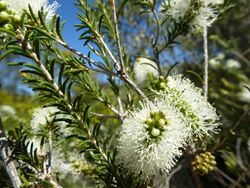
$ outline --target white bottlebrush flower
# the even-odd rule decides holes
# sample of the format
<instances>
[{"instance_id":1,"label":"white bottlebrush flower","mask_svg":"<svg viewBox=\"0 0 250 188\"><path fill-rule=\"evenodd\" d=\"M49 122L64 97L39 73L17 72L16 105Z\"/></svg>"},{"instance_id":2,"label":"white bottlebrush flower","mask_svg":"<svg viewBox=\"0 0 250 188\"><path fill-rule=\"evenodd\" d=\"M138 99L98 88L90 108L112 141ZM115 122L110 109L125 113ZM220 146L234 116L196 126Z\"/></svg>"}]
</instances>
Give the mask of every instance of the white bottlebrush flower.
<instances>
[{"instance_id":1,"label":"white bottlebrush flower","mask_svg":"<svg viewBox=\"0 0 250 188\"><path fill-rule=\"evenodd\" d=\"M60 178L64 178L67 174L72 173L73 169L72 164L66 161L65 157L64 156L63 151L57 150L59 149L54 149L52 152L51 164L52 168L52 174L59 173Z\"/></svg>"},{"instance_id":2,"label":"white bottlebrush flower","mask_svg":"<svg viewBox=\"0 0 250 188\"><path fill-rule=\"evenodd\" d=\"M158 75L157 66L155 62L149 59L141 57L137 58L135 63L134 66L135 79L138 84L142 83L143 82L147 79L147 76L151 74L151 75L156 76Z\"/></svg>"},{"instance_id":3,"label":"white bottlebrush flower","mask_svg":"<svg viewBox=\"0 0 250 188\"><path fill-rule=\"evenodd\" d=\"M0 105L0 115L3 116L15 116L16 112L16 110L12 107L8 105Z\"/></svg>"},{"instance_id":4,"label":"white bottlebrush flower","mask_svg":"<svg viewBox=\"0 0 250 188\"><path fill-rule=\"evenodd\" d=\"M213 68L217 68L221 66L221 62L225 59L225 55L223 53L219 53L216 57L209 59L209 65L213 67Z\"/></svg>"},{"instance_id":5,"label":"white bottlebrush flower","mask_svg":"<svg viewBox=\"0 0 250 188\"><path fill-rule=\"evenodd\" d=\"M72 131L67 128L65 130L65 125L66 127L67 123L63 121L54 122L53 123L54 119L58 119L68 117L65 115L55 115L55 113L59 111L56 107L48 107L44 108L40 108L36 109L32 116L32 119L30 123L32 129L35 134L39 132L40 129L41 131L41 127L45 128L52 124L59 127L61 132L66 136Z\"/></svg>"},{"instance_id":6,"label":"white bottlebrush flower","mask_svg":"<svg viewBox=\"0 0 250 188\"><path fill-rule=\"evenodd\" d=\"M213 132L218 132L219 121L219 117L216 113L215 109L207 100L202 94L202 90L198 88L188 79L184 78L180 75L175 75L173 76L169 76L167 80L167 90L161 94L173 103L183 114L188 121L189 122L189 126L193 129L193 133L196 137L200 138L204 135L209 135Z\"/></svg>"},{"instance_id":7,"label":"white bottlebrush flower","mask_svg":"<svg viewBox=\"0 0 250 188\"><path fill-rule=\"evenodd\" d=\"M158 101L143 103L141 108L134 111L124 120L118 141L118 147L117 162L123 166L127 171L128 173L145 180L147 180L154 176L167 174L176 163L178 157L182 155L182 150L185 146L187 139L190 135L191 130L186 125L180 113L166 100L158 100Z\"/></svg>"},{"instance_id":8,"label":"white bottlebrush flower","mask_svg":"<svg viewBox=\"0 0 250 188\"><path fill-rule=\"evenodd\" d=\"M201 0L205 6L207 6L211 5L212 6L222 4L224 3L224 0Z\"/></svg>"},{"instance_id":9,"label":"white bottlebrush flower","mask_svg":"<svg viewBox=\"0 0 250 188\"><path fill-rule=\"evenodd\" d=\"M193 19L190 24L191 28L195 30L203 30L204 27L209 27L217 18L217 14L213 7L207 6L202 6L202 8L201 6L197 12L197 14Z\"/></svg>"},{"instance_id":10,"label":"white bottlebrush flower","mask_svg":"<svg viewBox=\"0 0 250 188\"><path fill-rule=\"evenodd\" d=\"M195 10L196 14L190 24L192 29L197 30L202 30L206 27L210 27L215 20L217 19L218 13L216 9L217 6L224 3L224 0L200 0L201 6L198 10Z\"/></svg>"},{"instance_id":11,"label":"white bottlebrush flower","mask_svg":"<svg viewBox=\"0 0 250 188\"><path fill-rule=\"evenodd\" d=\"M31 128L38 131L40 128L40 126L46 126L49 124L47 123L52 123L54 118L55 118L54 114L59 110L55 107L48 107L46 108L39 108L35 110L32 116L31 124Z\"/></svg>"},{"instance_id":12,"label":"white bottlebrush flower","mask_svg":"<svg viewBox=\"0 0 250 188\"><path fill-rule=\"evenodd\" d=\"M209 60L209 65L213 67L213 68L217 68L220 67L221 63L217 58L213 58Z\"/></svg>"},{"instance_id":13,"label":"white bottlebrush flower","mask_svg":"<svg viewBox=\"0 0 250 188\"><path fill-rule=\"evenodd\" d=\"M3 1L7 2L8 8L13 9L18 15L22 15L24 11L24 10L28 10L28 6L30 5L31 6L34 13L37 14L38 14L38 10L39 12L42 8L43 7L46 14L46 20L49 21L50 21L52 17L53 17L56 12L56 10L60 5L55 1L51 4L50 5L48 0L5 0Z\"/></svg>"},{"instance_id":14,"label":"white bottlebrush flower","mask_svg":"<svg viewBox=\"0 0 250 188\"><path fill-rule=\"evenodd\" d=\"M191 0L168 0L162 3L164 4L161 6L165 6L168 7L166 11L167 15L177 21L185 16L186 12L190 9L190 6Z\"/></svg>"},{"instance_id":15,"label":"white bottlebrush flower","mask_svg":"<svg viewBox=\"0 0 250 188\"><path fill-rule=\"evenodd\" d=\"M51 20L54 15L55 15L57 10L60 6L57 1L55 1L51 4L49 4L48 0L44 6L46 8L44 8L46 15L46 20L49 21Z\"/></svg>"},{"instance_id":16,"label":"white bottlebrush flower","mask_svg":"<svg viewBox=\"0 0 250 188\"><path fill-rule=\"evenodd\" d=\"M223 53L218 53L216 57L217 59L221 61L225 59L225 54Z\"/></svg>"},{"instance_id":17,"label":"white bottlebrush flower","mask_svg":"<svg viewBox=\"0 0 250 188\"><path fill-rule=\"evenodd\" d=\"M42 144L44 145L41 145L41 140L42 138L40 137L34 136L31 138L27 139L26 143L26 145L28 141L29 143L27 147L27 152L29 153L33 153L37 148L37 154L38 156L42 156L46 155L46 154L48 150L48 143L46 142Z\"/></svg>"},{"instance_id":18,"label":"white bottlebrush flower","mask_svg":"<svg viewBox=\"0 0 250 188\"><path fill-rule=\"evenodd\" d=\"M241 101L250 103L250 92L246 87L246 85L249 89L250 87L250 85L246 83L240 83L239 86L240 84L241 92L238 93L238 97L240 101L241 99Z\"/></svg>"},{"instance_id":19,"label":"white bottlebrush flower","mask_svg":"<svg viewBox=\"0 0 250 188\"><path fill-rule=\"evenodd\" d=\"M241 65L237 60L233 59L228 59L226 62L226 63L225 67L231 69L237 69L241 68Z\"/></svg>"}]
</instances>

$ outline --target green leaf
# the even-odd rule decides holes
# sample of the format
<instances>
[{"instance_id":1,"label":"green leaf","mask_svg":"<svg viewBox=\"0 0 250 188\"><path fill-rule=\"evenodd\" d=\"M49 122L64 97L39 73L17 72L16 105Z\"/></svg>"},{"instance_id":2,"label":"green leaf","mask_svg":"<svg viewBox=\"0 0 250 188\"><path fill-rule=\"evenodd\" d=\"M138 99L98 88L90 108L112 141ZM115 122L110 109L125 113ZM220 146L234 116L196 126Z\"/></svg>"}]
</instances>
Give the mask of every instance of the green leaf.
<instances>
[{"instance_id":1,"label":"green leaf","mask_svg":"<svg viewBox=\"0 0 250 188\"><path fill-rule=\"evenodd\" d=\"M0 33L3 32L1 33L6 33L10 35L15 37L16 35L16 33L7 29L3 28L0 28Z\"/></svg>"},{"instance_id":2,"label":"green leaf","mask_svg":"<svg viewBox=\"0 0 250 188\"><path fill-rule=\"evenodd\" d=\"M38 22L36 17L33 11L31 6L29 4L29 10L31 17L33 20L34 21L35 21L37 25L38 23Z\"/></svg>"},{"instance_id":3,"label":"green leaf","mask_svg":"<svg viewBox=\"0 0 250 188\"><path fill-rule=\"evenodd\" d=\"M173 65L172 65L165 76L166 79L170 74L173 69L180 63L178 62L177 62Z\"/></svg>"},{"instance_id":4,"label":"green leaf","mask_svg":"<svg viewBox=\"0 0 250 188\"><path fill-rule=\"evenodd\" d=\"M53 89L44 87L37 86L33 88L32 91L41 91L39 92L43 91L48 92L55 95L56 96L58 96L57 92Z\"/></svg>"},{"instance_id":5,"label":"green leaf","mask_svg":"<svg viewBox=\"0 0 250 188\"><path fill-rule=\"evenodd\" d=\"M26 63L22 63L21 61L21 64L18 64L29 68L36 70L36 71L41 73L42 75L42 72L40 68L35 65Z\"/></svg>"},{"instance_id":6,"label":"green leaf","mask_svg":"<svg viewBox=\"0 0 250 188\"><path fill-rule=\"evenodd\" d=\"M83 119L88 125L89 121L89 112L91 108L91 106L87 106L84 111L83 115Z\"/></svg>"},{"instance_id":7,"label":"green leaf","mask_svg":"<svg viewBox=\"0 0 250 188\"><path fill-rule=\"evenodd\" d=\"M62 35L62 29L65 23L64 21L61 25L60 22L60 16L58 16L56 20L56 32L60 39L64 42L64 39Z\"/></svg>"},{"instance_id":8,"label":"green leaf","mask_svg":"<svg viewBox=\"0 0 250 188\"><path fill-rule=\"evenodd\" d=\"M195 72L190 70L187 70L186 72L191 74L197 77L198 79L201 83L202 84L204 84L204 82L201 76Z\"/></svg>"},{"instance_id":9,"label":"green leaf","mask_svg":"<svg viewBox=\"0 0 250 188\"><path fill-rule=\"evenodd\" d=\"M15 49L11 49L9 50L8 50L2 54L0 56L0 60L2 60L7 56L10 54L11 54L16 51Z\"/></svg>"},{"instance_id":10,"label":"green leaf","mask_svg":"<svg viewBox=\"0 0 250 188\"><path fill-rule=\"evenodd\" d=\"M63 75L65 66L63 63L60 68L58 79L58 83L59 87L62 86Z\"/></svg>"},{"instance_id":11,"label":"green leaf","mask_svg":"<svg viewBox=\"0 0 250 188\"><path fill-rule=\"evenodd\" d=\"M32 74L36 75L40 77L44 77L44 75L40 72L39 72L32 70L22 70L19 72L23 73Z\"/></svg>"},{"instance_id":12,"label":"green leaf","mask_svg":"<svg viewBox=\"0 0 250 188\"><path fill-rule=\"evenodd\" d=\"M103 21L104 15L102 15L99 20L98 25L98 30L99 34L101 31L102 19Z\"/></svg>"},{"instance_id":13,"label":"green leaf","mask_svg":"<svg viewBox=\"0 0 250 188\"><path fill-rule=\"evenodd\" d=\"M40 43L38 39L35 39L34 42L34 46L35 52L39 60L41 59L40 52Z\"/></svg>"},{"instance_id":14,"label":"green leaf","mask_svg":"<svg viewBox=\"0 0 250 188\"><path fill-rule=\"evenodd\" d=\"M50 32L50 31L44 19L44 17L43 12L39 11L38 10L38 15L41 23L44 29L48 32Z\"/></svg>"},{"instance_id":15,"label":"green leaf","mask_svg":"<svg viewBox=\"0 0 250 188\"><path fill-rule=\"evenodd\" d=\"M97 138L98 136L101 124L100 123L96 123L98 124L94 125L93 132L93 136Z\"/></svg>"},{"instance_id":16,"label":"green leaf","mask_svg":"<svg viewBox=\"0 0 250 188\"><path fill-rule=\"evenodd\" d=\"M30 29L33 29L37 31L41 34L49 38L50 39L55 40L55 38L49 34L50 32L45 31L39 28L33 26L29 26Z\"/></svg>"}]
</instances>

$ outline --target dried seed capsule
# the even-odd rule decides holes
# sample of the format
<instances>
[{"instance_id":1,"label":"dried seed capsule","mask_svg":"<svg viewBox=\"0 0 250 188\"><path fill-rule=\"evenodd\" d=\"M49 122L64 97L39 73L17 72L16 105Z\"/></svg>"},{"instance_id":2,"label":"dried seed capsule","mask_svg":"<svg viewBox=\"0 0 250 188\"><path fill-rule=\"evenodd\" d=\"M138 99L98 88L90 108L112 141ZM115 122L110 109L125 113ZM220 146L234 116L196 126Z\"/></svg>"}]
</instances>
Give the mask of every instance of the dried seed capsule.
<instances>
[{"instance_id":1,"label":"dried seed capsule","mask_svg":"<svg viewBox=\"0 0 250 188\"><path fill-rule=\"evenodd\" d=\"M212 171L215 170L216 164L215 157L209 152L206 152L196 155L192 163L192 171L198 174L203 175L207 174Z\"/></svg>"}]
</instances>

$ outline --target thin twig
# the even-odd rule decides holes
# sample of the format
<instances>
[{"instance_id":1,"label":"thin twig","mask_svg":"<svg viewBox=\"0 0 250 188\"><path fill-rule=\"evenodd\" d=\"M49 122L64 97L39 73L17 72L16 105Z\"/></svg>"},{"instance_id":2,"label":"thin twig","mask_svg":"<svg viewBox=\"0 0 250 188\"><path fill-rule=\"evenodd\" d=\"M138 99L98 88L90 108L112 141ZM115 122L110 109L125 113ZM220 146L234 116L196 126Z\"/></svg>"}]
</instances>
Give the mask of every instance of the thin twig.
<instances>
[{"instance_id":1,"label":"thin twig","mask_svg":"<svg viewBox=\"0 0 250 188\"><path fill-rule=\"evenodd\" d=\"M211 176L217 181L224 187L228 187L228 183L222 178L224 177L222 177L216 173L211 173Z\"/></svg>"},{"instance_id":2,"label":"thin twig","mask_svg":"<svg viewBox=\"0 0 250 188\"><path fill-rule=\"evenodd\" d=\"M38 174L37 168L36 170L33 166L32 166L26 162L22 161L23 160L18 160L18 162L21 166L26 167L33 172L33 173Z\"/></svg>"},{"instance_id":3,"label":"thin twig","mask_svg":"<svg viewBox=\"0 0 250 188\"><path fill-rule=\"evenodd\" d=\"M101 66L96 62L90 58L84 55L80 52L69 46L65 43L59 40L57 40L55 41L78 56L81 57L99 68L111 75L117 76L118 77L125 81L128 85L136 91L143 99L147 100L147 98L145 95L139 88L129 77L126 72L125 74L118 71L119 69L120 71L120 67L113 55L112 53L104 41L100 36L99 38L100 42L101 42L111 58L111 59L114 63L114 67L115 67L118 73L115 73L107 69L106 69L102 66Z\"/></svg>"},{"instance_id":4,"label":"thin twig","mask_svg":"<svg viewBox=\"0 0 250 188\"><path fill-rule=\"evenodd\" d=\"M108 46L101 35L96 31L95 33L98 38L96 39L101 43L111 59L114 65L115 70L116 70L119 77L124 81L132 88L145 100L147 100L147 98L146 96L140 88L131 80L129 76L126 72L124 65L121 49L121 46L120 41L118 28L117 17L115 9L115 4L114 0L111 0L112 5L113 13L115 28L115 32L117 45L120 62L120 63L118 62Z\"/></svg>"},{"instance_id":5,"label":"thin twig","mask_svg":"<svg viewBox=\"0 0 250 188\"><path fill-rule=\"evenodd\" d=\"M122 122L123 116L123 114L119 112L116 108L111 105L112 104L106 103L106 101L104 99L98 96L97 98L98 100L99 101L103 103L113 112L118 116L116 117L120 117L119 118Z\"/></svg>"},{"instance_id":6,"label":"thin twig","mask_svg":"<svg viewBox=\"0 0 250 188\"><path fill-rule=\"evenodd\" d=\"M216 167L216 169L215 169L217 173L218 173L223 177L230 182L230 183L235 184L236 181L230 177L225 173L223 171Z\"/></svg>"},{"instance_id":7,"label":"thin twig","mask_svg":"<svg viewBox=\"0 0 250 188\"><path fill-rule=\"evenodd\" d=\"M119 71L126 73L126 71L124 63L122 51L121 46L120 36L119 34L118 23L116 11L116 7L115 0L112 0L111 2L113 14L113 17L115 29L115 33L117 48L119 58L120 62L120 68L121 70ZM120 96L117 96L118 105L120 110L120 113L123 114L124 112L122 105ZM120 93L116 94L119 95L119 94Z\"/></svg>"},{"instance_id":8,"label":"thin twig","mask_svg":"<svg viewBox=\"0 0 250 188\"><path fill-rule=\"evenodd\" d=\"M16 32L21 45L22 45L22 47L30 51L31 51L31 57L39 67L42 71L43 73L46 77L48 82L52 83L52 84L54 88L57 92L60 97L64 98L64 96L58 85L55 83L52 77L49 72L43 64L39 59L36 54L33 50L33 49L29 42L25 41L24 35L22 33L20 29L17 29Z\"/></svg>"},{"instance_id":9,"label":"thin twig","mask_svg":"<svg viewBox=\"0 0 250 188\"><path fill-rule=\"evenodd\" d=\"M117 76L118 75L105 67L101 66L100 64L89 57L83 54L75 49L71 47L66 43L62 41L59 39L58 39L55 41L65 48L75 54L81 58L85 60L89 63L99 68L101 70L99 70L92 68L91 69L95 70L95 71L111 75ZM60 60L62 58L61 56Z\"/></svg>"},{"instance_id":10,"label":"thin twig","mask_svg":"<svg viewBox=\"0 0 250 188\"><path fill-rule=\"evenodd\" d=\"M115 0L112 0L111 3L112 4L113 16L115 31L115 35L116 39L117 49L120 62L120 70L121 72L125 72L126 71L125 68L123 58L121 46L121 43L119 34L118 23L116 11L116 7Z\"/></svg>"},{"instance_id":11,"label":"thin twig","mask_svg":"<svg viewBox=\"0 0 250 188\"><path fill-rule=\"evenodd\" d=\"M166 179L166 183L165 184L166 188L170 188L170 181L173 176L179 171L181 170L182 166L181 164L179 165L174 169L173 170L168 176Z\"/></svg>"},{"instance_id":12,"label":"thin twig","mask_svg":"<svg viewBox=\"0 0 250 188\"><path fill-rule=\"evenodd\" d=\"M43 155L41 156L42 160L43 169L41 170L43 170L42 175L43 177L47 177L47 165L46 167L47 163L46 165L45 155Z\"/></svg>"},{"instance_id":13,"label":"thin twig","mask_svg":"<svg viewBox=\"0 0 250 188\"><path fill-rule=\"evenodd\" d=\"M232 53L236 56L243 62L249 66L250 66L250 60L248 59L243 55L239 52L235 50L231 50Z\"/></svg>"},{"instance_id":14,"label":"thin twig","mask_svg":"<svg viewBox=\"0 0 250 188\"><path fill-rule=\"evenodd\" d=\"M208 46L207 31L207 26L204 26L203 31L203 41L204 57L204 95L206 99L208 95Z\"/></svg>"},{"instance_id":15,"label":"thin twig","mask_svg":"<svg viewBox=\"0 0 250 188\"><path fill-rule=\"evenodd\" d=\"M119 119L117 116L113 115L109 115L101 114L93 112L90 113L90 114L97 117L102 118L107 118L114 119L118 118Z\"/></svg>"},{"instance_id":16,"label":"thin twig","mask_svg":"<svg viewBox=\"0 0 250 188\"><path fill-rule=\"evenodd\" d=\"M157 29L156 38L153 44L153 46L159 45L158 44L158 42L160 34L160 21L158 16L155 10L153 11L152 12L156 20L157 25Z\"/></svg>"},{"instance_id":17,"label":"thin twig","mask_svg":"<svg viewBox=\"0 0 250 188\"><path fill-rule=\"evenodd\" d=\"M228 130L226 135L225 135L223 140L217 145L210 150L213 151L220 149L221 148L222 148L225 143L230 137L232 134L240 124L248 114L250 110L250 108L247 108L245 111L240 117L232 128Z\"/></svg>"},{"instance_id":18,"label":"thin twig","mask_svg":"<svg viewBox=\"0 0 250 188\"><path fill-rule=\"evenodd\" d=\"M157 13L156 15L156 11L154 9L153 14L155 17L157 24L157 32L155 41L153 41L153 50L156 62L158 73L161 77L162 73L160 61L160 53L158 47L158 43L160 32L160 23Z\"/></svg>"},{"instance_id":19,"label":"thin twig","mask_svg":"<svg viewBox=\"0 0 250 188\"><path fill-rule=\"evenodd\" d=\"M241 156L241 145L242 139L241 138L237 138L236 143L236 152L237 162L241 169L245 171L247 170L247 168L244 164Z\"/></svg>"},{"instance_id":20,"label":"thin twig","mask_svg":"<svg viewBox=\"0 0 250 188\"><path fill-rule=\"evenodd\" d=\"M117 100L119 108L121 114L124 114L124 110L122 104L122 102L120 96L117 96Z\"/></svg>"},{"instance_id":21,"label":"thin twig","mask_svg":"<svg viewBox=\"0 0 250 188\"><path fill-rule=\"evenodd\" d=\"M48 150L48 174L51 174L52 162L52 146L53 148L52 143L52 132L50 129L48 137L49 146L48 147L49 152Z\"/></svg>"},{"instance_id":22,"label":"thin twig","mask_svg":"<svg viewBox=\"0 0 250 188\"><path fill-rule=\"evenodd\" d=\"M102 44L109 55L114 64L114 68L116 69L119 76L122 80L123 80L132 88L145 100L147 100L147 97L146 96L136 84L131 80L126 72L121 72L121 68L119 64L115 58L113 54L105 42L102 37L99 37L99 40Z\"/></svg>"},{"instance_id":23,"label":"thin twig","mask_svg":"<svg viewBox=\"0 0 250 188\"><path fill-rule=\"evenodd\" d=\"M1 118L0 116L0 151L1 157L3 160L5 168L9 177L14 188L19 188L21 185L21 181L18 175L17 170L15 164L12 160L8 160L12 157L10 155L11 151L8 145L7 140L4 129Z\"/></svg>"},{"instance_id":24,"label":"thin twig","mask_svg":"<svg viewBox=\"0 0 250 188\"><path fill-rule=\"evenodd\" d=\"M230 185L229 188L233 188L240 187L240 188L243 186L240 185L242 181L245 181L243 180L247 177L245 176L249 176L250 178L250 166L247 170L246 168L246 171L241 174L237 179L235 183Z\"/></svg>"},{"instance_id":25,"label":"thin twig","mask_svg":"<svg viewBox=\"0 0 250 188\"><path fill-rule=\"evenodd\" d=\"M101 36L97 39L100 41L107 52L111 59L114 64L114 67L117 71L119 74L121 71L121 66L120 65L114 56L110 49L107 45L103 38Z\"/></svg>"}]
</instances>

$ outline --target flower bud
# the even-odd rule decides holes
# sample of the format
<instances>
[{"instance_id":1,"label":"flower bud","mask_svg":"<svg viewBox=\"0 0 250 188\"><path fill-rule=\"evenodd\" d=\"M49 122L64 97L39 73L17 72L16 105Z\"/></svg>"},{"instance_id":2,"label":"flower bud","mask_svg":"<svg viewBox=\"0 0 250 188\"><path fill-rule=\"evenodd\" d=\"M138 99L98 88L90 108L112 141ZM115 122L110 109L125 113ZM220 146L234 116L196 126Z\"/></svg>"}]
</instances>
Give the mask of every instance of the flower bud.
<instances>
[{"instance_id":1,"label":"flower bud","mask_svg":"<svg viewBox=\"0 0 250 188\"><path fill-rule=\"evenodd\" d=\"M201 175L203 175L207 174L215 169L216 165L215 157L209 152L206 152L196 155L192 163L192 171Z\"/></svg>"},{"instance_id":2,"label":"flower bud","mask_svg":"<svg viewBox=\"0 0 250 188\"><path fill-rule=\"evenodd\" d=\"M148 118L145 123L148 125L149 125L153 122L152 118Z\"/></svg>"},{"instance_id":3,"label":"flower bud","mask_svg":"<svg viewBox=\"0 0 250 188\"><path fill-rule=\"evenodd\" d=\"M160 120L159 118L159 125L164 126L166 122L165 121L165 120L161 118Z\"/></svg>"},{"instance_id":4,"label":"flower bud","mask_svg":"<svg viewBox=\"0 0 250 188\"><path fill-rule=\"evenodd\" d=\"M166 86L164 82L161 82L160 85L160 89L163 90L167 87Z\"/></svg>"},{"instance_id":5,"label":"flower bud","mask_svg":"<svg viewBox=\"0 0 250 188\"><path fill-rule=\"evenodd\" d=\"M155 137L159 136L160 134L160 130L156 128L153 128L151 132L151 135Z\"/></svg>"},{"instance_id":6,"label":"flower bud","mask_svg":"<svg viewBox=\"0 0 250 188\"><path fill-rule=\"evenodd\" d=\"M160 76L159 79L161 82L164 82L165 80L163 76Z\"/></svg>"},{"instance_id":7,"label":"flower bud","mask_svg":"<svg viewBox=\"0 0 250 188\"><path fill-rule=\"evenodd\" d=\"M0 23L7 23L9 20L9 14L5 11L1 11L0 14Z\"/></svg>"},{"instance_id":8,"label":"flower bud","mask_svg":"<svg viewBox=\"0 0 250 188\"><path fill-rule=\"evenodd\" d=\"M21 17L18 15L14 15L12 18L13 23L17 24L21 22Z\"/></svg>"},{"instance_id":9,"label":"flower bud","mask_svg":"<svg viewBox=\"0 0 250 188\"><path fill-rule=\"evenodd\" d=\"M6 9L7 13L12 14L16 14L16 11L13 9L7 9L7 11Z\"/></svg>"}]
</instances>

